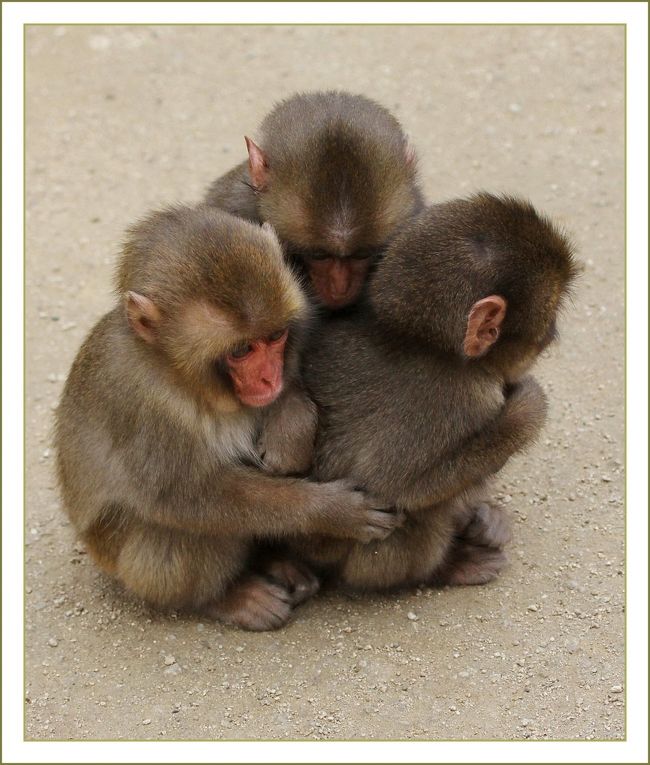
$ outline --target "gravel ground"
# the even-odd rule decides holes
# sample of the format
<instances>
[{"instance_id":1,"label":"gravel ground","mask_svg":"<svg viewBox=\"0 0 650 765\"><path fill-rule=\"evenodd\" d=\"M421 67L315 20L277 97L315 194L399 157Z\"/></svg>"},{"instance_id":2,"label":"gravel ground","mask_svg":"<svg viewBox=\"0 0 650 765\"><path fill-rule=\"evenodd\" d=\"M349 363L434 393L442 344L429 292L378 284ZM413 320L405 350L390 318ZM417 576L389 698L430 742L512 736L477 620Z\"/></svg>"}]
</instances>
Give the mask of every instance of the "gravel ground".
<instances>
[{"instance_id":1,"label":"gravel ground","mask_svg":"<svg viewBox=\"0 0 650 765\"><path fill-rule=\"evenodd\" d=\"M623 27L135 27L36 26L27 30L27 296L26 739L620 739L624 737L624 453L623 449L624 313L624 36ZM252 634L195 619L156 614L124 593L92 565L63 516L53 474L52 419L67 371L87 330L112 303L110 278L123 229L149 208L172 201L197 200L211 180L244 157L243 133L252 132L274 101L297 90L339 87L376 97L400 117L419 150L422 178L428 199L441 200L481 188L523 193L571 230L586 268L573 304L563 320L561 342L537 368L551 401L550 420L539 445L507 466L496 482L495 494L511 511L515 525L510 567L489 586L463 589L417 589L396 596L351 598L331 591L306 604L288 627L277 633Z\"/></svg>"}]
</instances>

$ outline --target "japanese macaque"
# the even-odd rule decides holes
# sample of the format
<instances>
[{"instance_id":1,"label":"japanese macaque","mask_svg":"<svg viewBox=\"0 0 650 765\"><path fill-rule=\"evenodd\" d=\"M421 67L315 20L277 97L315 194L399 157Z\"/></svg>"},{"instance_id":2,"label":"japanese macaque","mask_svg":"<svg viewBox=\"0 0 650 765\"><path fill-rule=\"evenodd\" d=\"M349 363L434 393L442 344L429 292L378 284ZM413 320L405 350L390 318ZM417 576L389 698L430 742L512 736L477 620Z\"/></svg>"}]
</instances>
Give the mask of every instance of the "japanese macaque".
<instances>
[{"instance_id":1,"label":"japanese macaque","mask_svg":"<svg viewBox=\"0 0 650 765\"><path fill-rule=\"evenodd\" d=\"M67 512L95 562L131 591L158 607L194 609L253 630L275 628L287 621L292 607L318 587L313 575L287 562L271 566L272 581L251 569L254 538L317 533L367 542L387 536L400 522L399 514L387 512L342 481L318 483L304 479L273 477L264 473L254 445L266 411L286 395L299 401L301 393L294 383L307 303L273 232L207 206L193 208L178 206L154 213L129 231L117 275L118 304L91 330L72 367L57 414L56 437L58 475Z\"/></svg>"},{"instance_id":2,"label":"japanese macaque","mask_svg":"<svg viewBox=\"0 0 650 765\"><path fill-rule=\"evenodd\" d=\"M406 514L406 523L388 538L365 546L323 538L300 539L295 546L304 558L336 574L342 583L360 589L379 589L419 583L480 584L494 577L506 562L501 548L508 537L507 523L499 510L480 503L485 481L537 436L546 415L546 397L526 371L556 336L556 317L577 270L569 240L527 202L482 193L470 198L432 206L397 235L369 282L368 301L351 316L334 315L322 326L305 357L304 381L319 408L320 418L312 475L319 480L345 479Z\"/></svg>"},{"instance_id":3,"label":"japanese macaque","mask_svg":"<svg viewBox=\"0 0 650 765\"><path fill-rule=\"evenodd\" d=\"M255 222L268 221L273 225L288 254L304 266L317 301L332 309L339 309L354 303L358 299L369 271L388 241L402 225L423 208L422 196L416 181L416 158L399 122L387 109L366 97L337 91L297 94L278 104L262 122L257 143L246 136L248 159L214 182L207 193L205 202Z\"/></svg>"}]
</instances>

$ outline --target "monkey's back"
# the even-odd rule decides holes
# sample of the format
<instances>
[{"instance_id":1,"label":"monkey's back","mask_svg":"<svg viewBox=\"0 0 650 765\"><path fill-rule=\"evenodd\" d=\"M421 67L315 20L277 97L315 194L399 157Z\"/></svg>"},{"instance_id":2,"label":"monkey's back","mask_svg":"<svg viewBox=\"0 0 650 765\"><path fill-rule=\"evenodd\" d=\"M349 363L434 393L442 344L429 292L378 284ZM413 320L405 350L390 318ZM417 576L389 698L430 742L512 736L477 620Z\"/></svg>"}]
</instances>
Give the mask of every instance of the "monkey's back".
<instances>
[{"instance_id":1,"label":"monkey's back","mask_svg":"<svg viewBox=\"0 0 650 765\"><path fill-rule=\"evenodd\" d=\"M402 490L420 475L435 470L436 462L476 432L499 411L504 401L499 382L486 376L484 372L383 338L368 317L358 318L332 318L322 329L305 358L305 381L319 409L319 426L314 463L317 477L321 480L347 478L383 500L398 503Z\"/></svg>"}]
</instances>

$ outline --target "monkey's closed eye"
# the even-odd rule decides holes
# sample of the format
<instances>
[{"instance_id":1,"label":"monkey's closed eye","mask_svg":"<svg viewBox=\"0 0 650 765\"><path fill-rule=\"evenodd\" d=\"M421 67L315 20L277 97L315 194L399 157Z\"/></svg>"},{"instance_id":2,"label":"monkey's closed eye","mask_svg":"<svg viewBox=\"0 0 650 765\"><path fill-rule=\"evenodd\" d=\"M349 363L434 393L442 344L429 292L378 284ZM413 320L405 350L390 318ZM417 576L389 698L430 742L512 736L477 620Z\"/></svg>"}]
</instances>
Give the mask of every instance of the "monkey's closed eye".
<instances>
[{"instance_id":1,"label":"monkey's closed eye","mask_svg":"<svg viewBox=\"0 0 650 765\"><path fill-rule=\"evenodd\" d=\"M307 254L308 259L313 260L320 261L328 259L332 257L329 253L319 250L315 250L317 251L312 251Z\"/></svg>"},{"instance_id":2,"label":"monkey's closed eye","mask_svg":"<svg viewBox=\"0 0 650 765\"><path fill-rule=\"evenodd\" d=\"M283 338L288 332L288 328L285 327L274 332L270 334L267 338L268 342L275 342Z\"/></svg>"},{"instance_id":3,"label":"monkey's closed eye","mask_svg":"<svg viewBox=\"0 0 650 765\"><path fill-rule=\"evenodd\" d=\"M248 355L253 349L251 344L246 344L238 347L233 350L229 355L230 358L241 359Z\"/></svg>"},{"instance_id":4,"label":"monkey's closed eye","mask_svg":"<svg viewBox=\"0 0 650 765\"><path fill-rule=\"evenodd\" d=\"M372 249L361 249L351 254L350 258L354 260L364 260L368 259L373 256L374 252Z\"/></svg>"}]
</instances>

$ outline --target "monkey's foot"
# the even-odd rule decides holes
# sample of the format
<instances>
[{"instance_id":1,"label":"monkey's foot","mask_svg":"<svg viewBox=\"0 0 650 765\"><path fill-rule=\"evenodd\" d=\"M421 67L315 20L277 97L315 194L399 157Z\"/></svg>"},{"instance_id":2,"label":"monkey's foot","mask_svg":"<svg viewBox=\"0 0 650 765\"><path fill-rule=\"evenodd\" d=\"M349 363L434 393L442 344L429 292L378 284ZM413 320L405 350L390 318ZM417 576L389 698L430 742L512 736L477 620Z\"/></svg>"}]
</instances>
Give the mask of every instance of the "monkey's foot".
<instances>
[{"instance_id":1,"label":"monkey's foot","mask_svg":"<svg viewBox=\"0 0 650 765\"><path fill-rule=\"evenodd\" d=\"M224 599L208 608L208 613L212 616L218 618L226 623L236 625L244 629L255 631L261 631L278 629L288 622L292 608L292 597L288 590L261 577L252 576L235 583Z\"/></svg>"},{"instance_id":2,"label":"monkey's foot","mask_svg":"<svg viewBox=\"0 0 650 765\"><path fill-rule=\"evenodd\" d=\"M302 603L314 595L320 589L320 582L316 575L304 564L286 559L277 559L270 562L263 570L263 574L286 590L291 598L291 605L296 606Z\"/></svg>"},{"instance_id":3,"label":"monkey's foot","mask_svg":"<svg viewBox=\"0 0 650 765\"><path fill-rule=\"evenodd\" d=\"M472 516L468 524L459 535L462 542L474 546L482 546L501 549L511 540L510 520L508 514L500 508L494 507L487 503L481 503L472 509Z\"/></svg>"},{"instance_id":4,"label":"monkey's foot","mask_svg":"<svg viewBox=\"0 0 650 765\"><path fill-rule=\"evenodd\" d=\"M456 586L485 584L498 576L507 563L507 558L501 550L493 548L462 543L454 551L454 559L444 566L444 569L437 578L440 583Z\"/></svg>"}]
</instances>

